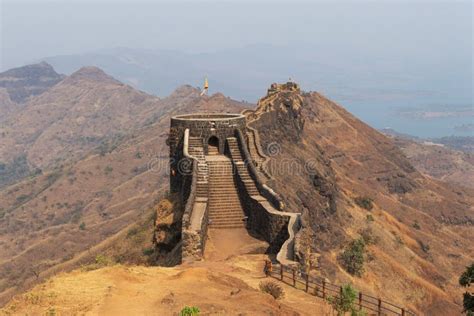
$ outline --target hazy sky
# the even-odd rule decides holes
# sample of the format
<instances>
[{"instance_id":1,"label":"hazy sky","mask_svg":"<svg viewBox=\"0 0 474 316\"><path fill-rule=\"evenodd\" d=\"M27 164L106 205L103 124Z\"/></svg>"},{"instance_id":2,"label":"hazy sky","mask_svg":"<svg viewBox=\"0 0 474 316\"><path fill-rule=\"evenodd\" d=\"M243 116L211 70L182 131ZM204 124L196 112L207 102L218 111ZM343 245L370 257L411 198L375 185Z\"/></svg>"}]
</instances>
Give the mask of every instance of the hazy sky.
<instances>
[{"instance_id":1,"label":"hazy sky","mask_svg":"<svg viewBox=\"0 0 474 316\"><path fill-rule=\"evenodd\" d=\"M175 49L191 52L207 52L264 43L279 45L304 42L309 46L330 48L336 52L343 51L363 56L368 51L367 58L397 54L422 61L437 58L441 64L463 62L465 67L472 67L470 61L472 53L472 5L471 1L357 1L314 1L310 2L286 1L172 1L83 1L1 0L1 69L11 68L47 56L65 54L74 54L103 48L118 47Z\"/></svg>"},{"instance_id":2,"label":"hazy sky","mask_svg":"<svg viewBox=\"0 0 474 316\"><path fill-rule=\"evenodd\" d=\"M124 82L141 82L137 87L162 96L184 83L200 84L204 74L211 75L213 89L235 98L256 101L272 81L284 81L290 76L297 80L305 90L319 90L341 104L374 127L390 127L419 136L474 135L472 66L473 20L472 1L402 1L398 0L350 1L228 1L118 1L106 0L84 1L0 0L1 70L36 62L48 56L67 55L48 59L60 72L69 73L82 66L94 64L93 54L77 55L90 52L112 52L111 48L126 47L136 50L139 56L146 49L176 51L155 54L151 61L144 58L135 68L115 63L114 57L104 57L97 65ZM438 119L418 120L405 110L416 111L445 111L459 114ZM61 60L71 60L69 70L60 67Z\"/></svg>"}]
</instances>

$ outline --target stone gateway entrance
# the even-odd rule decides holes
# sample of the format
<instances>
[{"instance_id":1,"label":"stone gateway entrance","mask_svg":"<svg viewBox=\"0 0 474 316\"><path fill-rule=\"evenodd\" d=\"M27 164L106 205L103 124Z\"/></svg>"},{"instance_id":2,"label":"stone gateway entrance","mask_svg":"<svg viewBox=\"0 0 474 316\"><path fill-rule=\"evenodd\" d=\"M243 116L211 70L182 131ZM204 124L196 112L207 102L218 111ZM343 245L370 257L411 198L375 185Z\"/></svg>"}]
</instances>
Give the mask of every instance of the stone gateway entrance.
<instances>
[{"instance_id":1,"label":"stone gateway entrance","mask_svg":"<svg viewBox=\"0 0 474 316\"><path fill-rule=\"evenodd\" d=\"M208 155L218 155L219 153L219 139L215 136L213 136L209 138L208 143Z\"/></svg>"},{"instance_id":2,"label":"stone gateway entrance","mask_svg":"<svg viewBox=\"0 0 474 316\"><path fill-rule=\"evenodd\" d=\"M257 150L249 150L249 146L257 146L246 124L246 117L241 114L217 113L196 113L172 117L168 142L170 149L170 192L178 194L183 206L181 248L182 261L202 260L208 238L210 246L225 255L227 251L238 251L242 248L240 244L230 247L224 237L229 236L229 243L236 239L252 245L255 240L248 235L255 236L269 244L268 252L273 254L279 262L293 261L294 255L293 245L296 232L299 228L299 214L280 211L282 203L278 195L266 185L254 164L257 158L250 155Z\"/></svg>"}]
</instances>

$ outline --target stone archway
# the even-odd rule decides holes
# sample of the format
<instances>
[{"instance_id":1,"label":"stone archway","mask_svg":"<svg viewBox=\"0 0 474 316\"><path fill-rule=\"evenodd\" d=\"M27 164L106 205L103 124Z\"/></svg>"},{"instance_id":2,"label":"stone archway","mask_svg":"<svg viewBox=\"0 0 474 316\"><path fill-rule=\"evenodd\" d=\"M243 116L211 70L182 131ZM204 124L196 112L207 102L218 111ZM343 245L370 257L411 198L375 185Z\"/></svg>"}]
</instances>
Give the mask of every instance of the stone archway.
<instances>
[{"instance_id":1,"label":"stone archway","mask_svg":"<svg viewBox=\"0 0 474 316\"><path fill-rule=\"evenodd\" d=\"M208 155L218 155L219 153L219 139L215 136L211 136L208 140Z\"/></svg>"}]
</instances>

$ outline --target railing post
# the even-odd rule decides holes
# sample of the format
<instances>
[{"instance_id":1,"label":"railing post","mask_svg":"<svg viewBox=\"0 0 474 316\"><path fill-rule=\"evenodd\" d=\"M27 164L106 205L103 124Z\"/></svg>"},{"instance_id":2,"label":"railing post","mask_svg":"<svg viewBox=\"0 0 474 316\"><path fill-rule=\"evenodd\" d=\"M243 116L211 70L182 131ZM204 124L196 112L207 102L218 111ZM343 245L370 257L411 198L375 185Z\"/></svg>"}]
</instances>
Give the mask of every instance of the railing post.
<instances>
[{"instance_id":1,"label":"railing post","mask_svg":"<svg viewBox=\"0 0 474 316\"><path fill-rule=\"evenodd\" d=\"M283 281L283 266L284 265L280 264L280 280Z\"/></svg>"},{"instance_id":2,"label":"railing post","mask_svg":"<svg viewBox=\"0 0 474 316\"><path fill-rule=\"evenodd\" d=\"M359 310L363 309L362 308L362 294L363 293L359 292L359 300L358 298Z\"/></svg>"},{"instance_id":3,"label":"railing post","mask_svg":"<svg viewBox=\"0 0 474 316\"><path fill-rule=\"evenodd\" d=\"M305 291L308 292L309 288L309 274L306 274L306 278Z\"/></svg>"},{"instance_id":4,"label":"railing post","mask_svg":"<svg viewBox=\"0 0 474 316\"><path fill-rule=\"evenodd\" d=\"M323 299L326 299L326 282L324 278L322 282L323 283L322 285L323 287L322 286L323 295Z\"/></svg>"},{"instance_id":5,"label":"railing post","mask_svg":"<svg viewBox=\"0 0 474 316\"><path fill-rule=\"evenodd\" d=\"M381 307L382 309L382 301L380 297L378 300L378 315L380 316L382 312Z\"/></svg>"},{"instance_id":6,"label":"railing post","mask_svg":"<svg viewBox=\"0 0 474 316\"><path fill-rule=\"evenodd\" d=\"M404 316L405 316L405 310L403 307L401 310L401 315Z\"/></svg>"},{"instance_id":7,"label":"railing post","mask_svg":"<svg viewBox=\"0 0 474 316\"><path fill-rule=\"evenodd\" d=\"M296 270L294 267L292 271L293 283L293 287L296 287Z\"/></svg>"}]
</instances>

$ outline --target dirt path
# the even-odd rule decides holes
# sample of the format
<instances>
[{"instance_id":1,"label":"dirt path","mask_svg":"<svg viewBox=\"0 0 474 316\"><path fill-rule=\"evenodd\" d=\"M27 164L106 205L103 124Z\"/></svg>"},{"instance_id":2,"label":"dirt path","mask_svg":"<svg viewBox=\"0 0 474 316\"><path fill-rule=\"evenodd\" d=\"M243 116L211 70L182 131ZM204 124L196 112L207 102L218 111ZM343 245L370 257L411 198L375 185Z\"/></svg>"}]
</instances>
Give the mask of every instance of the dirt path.
<instances>
[{"instance_id":1,"label":"dirt path","mask_svg":"<svg viewBox=\"0 0 474 316\"><path fill-rule=\"evenodd\" d=\"M250 236L245 229L210 229L209 237L204 260L169 268L136 266L128 267L118 265L91 271L76 270L70 273L61 274L38 286L28 293L17 298L0 311L0 315L15 315L19 314L38 315L50 314L65 315L152 315L178 315L183 306L197 306L203 315L271 315L280 316L312 315L331 315L331 310L324 301L265 276L263 271L264 261L269 257L264 253L269 244ZM272 280L281 285L286 296L278 301L259 290L259 283Z\"/></svg>"},{"instance_id":2,"label":"dirt path","mask_svg":"<svg viewBox=\"0 0 474 316\"><path fill-rule=\"evenodd\" d=\"M209 229L208 234L208 239L206 244L204 257L206 261L221 261L233 256L248 254L264 253L268 247L268 243L257 239L249 235L249 234L245 228L235 228L233 229Z\"/></svg>"}]
</instances>

